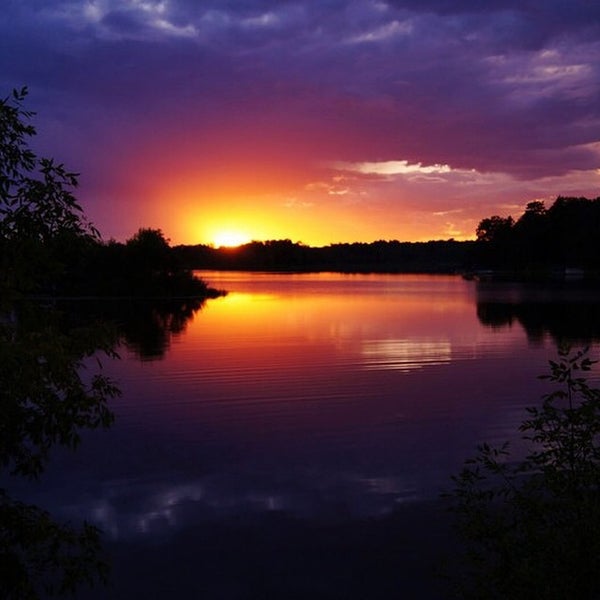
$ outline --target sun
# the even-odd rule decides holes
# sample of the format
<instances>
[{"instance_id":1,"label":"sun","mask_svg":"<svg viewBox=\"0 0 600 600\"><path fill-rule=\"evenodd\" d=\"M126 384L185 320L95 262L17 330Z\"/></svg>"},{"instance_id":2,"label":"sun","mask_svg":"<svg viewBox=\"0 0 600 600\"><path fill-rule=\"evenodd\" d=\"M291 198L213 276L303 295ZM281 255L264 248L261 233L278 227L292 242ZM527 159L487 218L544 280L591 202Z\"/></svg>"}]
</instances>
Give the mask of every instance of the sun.
<instances>
[{"instance_id":1,"label":"sun","mask_svg":"<svg viewBox=\"0 0 600 600\"><path fill-rule=\"evenodd\" d=\"M251 238L246 234L240 231L230 230L222 230L214 234L213 241L215 247L236 247L250 242Z\"/></svg>"}]
</instances>

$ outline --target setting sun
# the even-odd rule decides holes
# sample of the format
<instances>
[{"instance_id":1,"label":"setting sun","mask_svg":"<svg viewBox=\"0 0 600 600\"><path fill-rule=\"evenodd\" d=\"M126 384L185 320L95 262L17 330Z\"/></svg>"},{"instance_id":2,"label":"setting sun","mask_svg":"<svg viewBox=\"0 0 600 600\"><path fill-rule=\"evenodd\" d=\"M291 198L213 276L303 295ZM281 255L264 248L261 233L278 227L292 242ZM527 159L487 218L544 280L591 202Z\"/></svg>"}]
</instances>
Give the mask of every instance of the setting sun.
<instances>
[{"instance_id":1,"label":"setting sun","mask_svg":"<svg viewBox=\"0 0 600 600\"><path fill-rule=\"evenodd\" d=\"M223 230L214 234L213 239L213 243L215 247L233 247L248 243L252 240L248 235L240 231L228 230Z\"/></svg>"}]
</instances>

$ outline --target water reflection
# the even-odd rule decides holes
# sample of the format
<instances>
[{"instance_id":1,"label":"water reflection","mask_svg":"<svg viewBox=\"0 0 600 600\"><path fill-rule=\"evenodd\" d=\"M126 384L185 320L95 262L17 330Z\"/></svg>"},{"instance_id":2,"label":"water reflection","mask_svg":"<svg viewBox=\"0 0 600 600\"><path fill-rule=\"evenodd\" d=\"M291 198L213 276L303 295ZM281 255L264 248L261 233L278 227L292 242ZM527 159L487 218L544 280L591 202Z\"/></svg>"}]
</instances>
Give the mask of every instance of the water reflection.
<instances>
[{"instance_id":1,"label":"water reflection","mask_svg":"<svg viewBox=\"0 0 600 600\"><path fill-rule=\"evenodd\" d=\"M137 358L142 361L152 361L164 358L173 340L185 333L188 325L195 313L203 307L206 301L192 298L146 299L102 299L67 301L60 303L64 310L68 312L70 319L82 322L92 322L97 321L113 324L123 345Z\"/></svg>"},{"instance_id":2,"label":"water reflection","mask_svg":"<svg viewBox=\"0 0 600 600\"><path fill-rule=\"evenodd\" d=\"M339 358L370 369L411 369L423 364L449 361L454 347L475 335L480 326L473 318L469 286L457 278L424 276L405 278L389 276L356 276L333 274L310 274L283 276L268 274L253 274L245 279L243 275L202 273L214 285L230 288L230 295L210 305L209 323L190 330L190 336L200 335L206 338L237 340L233 363L244 362L244 351L250 352L249 363L256 363L256 353L261 353L266 364L278 363L290 352L296 352L294 360L306 365L319 353L322 366Z\"/></svg>"},{"instance_id":3,"label":"water reflection","mask_svg":"<svg viewBox=\"0 0 600 600\"><path fill-rule=\"evenodd\" d=\"M405 371L422 368L426 365L437 365L450 362L452 354L452 348L449 340L439 340L424 338L416 339L364 340L362 350L365 368L380 369L391 369Z\"/></svg>"},{"instance_id":4,"label":"water reflection","mask_svg":"<svg viewBox=\"0 0 600 600\"><path fill-rule=\"evenodd\" d=\"M114 398L119 395L119 389L103 369L115 356L114 349L120 343L142 362L164 357L172 339L183 333L192 316L202 306L198 300L184 300L160 302L128 301L99 301L13 300L0 299L0 446L0 532L3 538L0 550L0 594L19 589L26 596L37 597L37 590L63 587L67 590L82 583L105 578L107 569L101 549L98 529L86 524L79 527L54 518L62 513L67 498L61 495L58 502L37 498L35 504L20 501L22 490L26 499L32 490L43 491L37 482L45 470L53 471L50 455L59 457L57 464L62 471L61 448L76 449L85 429L88 436L97 428L110 426L113 422ZM88 513L78 498L74 514L64 515L77 523L86 516L96 525L110 525L105 518L107 506L94 506ZM86 464L83 474L85 479L96 475ZM101 449L114 460L121 457L107 449ZM22 483L16 476L21 476L34 483ZM70 480L74 475L67 470L66 477Z\"/></svg>"},{"instance_id":5,"label":"water reflection","mask_svg":"<svg viewBox=\"0 0 600 600\"><path fill-rule=\"evenodd\" d=\"M126 311L121 311L117 316L123 338L126 346L142 361L162 359L168 350L173 339L183 334L196 311L201 309L205 302L195 299L182 299L157 302L138 302L129 304Z\"/></svg>"},{"instance_id":6,"label":"water reflection","mask_svg":"<svg viewBox=\"0 0 600 600\"><path fill-rule=\"evenodd\" d=\"M242 470L232 474L217 474L194 480L183 479L174 483L158 482L129 481L126 490L117 485L104 487L80 509L92 517L105 533L114 540L131 538L140 535L152 535L171 530L181 530L186 527L211 520L263 513L285 513L304 518L321 518L378 517L389 514L403 502L414 500L417 496L414 484L397 475L356 470L334 470L306 468L273 479Z\"/></svg>"},{"instance_id":7,"label":"water reflection","mask_svg":"<svg viewBox=\"0 0 600 600\"><path fill-rule=\"evenodd\" d=\"M37 598L42 592L73 591L81 584L105 580L107 569L101 550L97 528L86 524L82 526L62 522L36 504L23 502L18 490L20 478L35 482L42 476L50 460L62 448L76 449L84 431L110 427L114 419L108 402L120 394L113 381L101 371L101 358L112 357L115 338L111 328L99 323L73 323L52 304L25 299L9 301L0 297L0 595L8 598ZM86 370L86 359L96 358L93 370Z\"/></svg>"},{"instance_id":8,"label":"water reflection","mask_svg":"<svg viewBox=\"0 0 600 600\"><path fill-rule=\"evenodd\" d=\"M573 344L587 345L600 340L600 289L594 287L525 285L477 283L477 317L483 325L498 329L518 323L523 327L531 344L540 344L548 335L556 345L566 342Z\"/></svg>"},{"instance_id":9,"label":"water reflection","mask_svg":"<svg viewBox=\"0 0 600 600\"><path fill-rule=\"evenodd\" d=\"M212 286L229 290L229 294L202 305L108 307L125 340L123 360L109 366L111 375L122 385L123 399L115 406L117 421L108 438L88 441L75 458L65 456L54 473L54 487L47 488L48 500L65 511L88 516L118 539L180 529L196 522L264 512L280 512L307 518L322 515L370 516L388 514L407 501L435 498L479 441L499 442L515 437L526 406L539 399L545 385L537 379L555 353L554 334L581 335L578 318L563 315L583 311L581 301L570 302L571 293L516 286L488 286L454 277L247 274L243 273L201 273ZM584 303L593 313L598 307L592 293ZM595 341L598 321L586 330ZM549 335L533 336L540 328ZM541 303L553 310L538 310ZM532 325L541 314L541 325Z\"/></svg>"}]
</instances>

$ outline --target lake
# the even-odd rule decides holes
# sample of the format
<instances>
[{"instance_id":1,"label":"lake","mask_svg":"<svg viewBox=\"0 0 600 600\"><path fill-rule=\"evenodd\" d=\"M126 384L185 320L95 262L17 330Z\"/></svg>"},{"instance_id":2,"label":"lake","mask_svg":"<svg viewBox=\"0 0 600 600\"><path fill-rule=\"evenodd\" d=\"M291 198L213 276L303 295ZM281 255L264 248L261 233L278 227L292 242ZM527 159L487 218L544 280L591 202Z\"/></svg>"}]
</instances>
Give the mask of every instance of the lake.
<instances>
[{"instance_id":1,"label":"lake","mask_svg":"<svg viewBox=\"0 0 600 600\"><path fill-rule=\"evenodd\" d=\"M177 320L161 314L157 334L131 333L120 346L121 361L103 360L104 370L118 382L124 395L112 404L117 419L111 430L87 432L77 453L58 451L38 486L21 486L27 498L68 519L88 519L101 527L114 560L115 581L109 597L164 597L192 598L367 597L348 566L360 570L366 563L361 551L380 556L361 580L370 597L390 597L390 590L411 589L421 597L437 593L417 580L428 573L418 559L435 545L444 546L445 529L425 534L422 528L440 517L418 509L432 506L479 442L513 440L516 456L523 451L516 431L525 414L524 407L535 403L549 387L536 376L544 374L560 340L592 345L591 358L598 358L600 294L596 289L468 281L456 276L303 274L204 272L199 275L229 295L206 302L200 310ZM412 523L400 555L380 524L400 514L410 515ZM390 581L377 569L394 554L396 563L384 564ZM330 564L322 552L341 556Z\"/></svg>"}]
</instances>

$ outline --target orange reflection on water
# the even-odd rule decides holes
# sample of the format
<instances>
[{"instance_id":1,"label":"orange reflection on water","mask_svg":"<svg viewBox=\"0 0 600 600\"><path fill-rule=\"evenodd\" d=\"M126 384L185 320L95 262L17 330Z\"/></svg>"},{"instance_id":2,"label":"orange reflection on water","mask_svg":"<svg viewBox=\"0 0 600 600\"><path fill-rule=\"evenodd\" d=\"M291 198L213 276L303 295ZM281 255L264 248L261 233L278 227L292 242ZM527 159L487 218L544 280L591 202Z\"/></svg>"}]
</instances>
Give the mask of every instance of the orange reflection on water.
<instances>
[{"instance_id":1,"label":"orange reflection on water","mask_svg":"<svg viewBox=\"0 0 600 600\"><path fill-rule=\"evenodd\" d=\"M208 273L203 277L214 287L230 290L227 296L209 301L195 316L186 331L171 347L167 357L140 375L132 401L132 414L137 416L136 397L146 417L177 438L200 439L271 456L284 451L294 452L309 440L343 440L350 445L371 444L387 455L389 446L411 445L428 439L462 438L464 414L471 414L496 428L508 418L503 402L531 378L531 363L522 359L527 338L520 326L498 330L485 327L478 321L473 283L455 277L235 274ZM501 355L504 367L495 361ZM152 405L147 398L157 398Z\"/></svg>"},{"instance_id":2,"label":"orange reflection on water","mask_svg":"<svg viewBox=\"0 0 600 600\"><path fill-rule=\"evenodd\" d=\"M253 275L253 287L235 280L235 276L224 274L224 279L217 278L217 287L234 287L228 296L209 302L204 310L198 314L188 333L189 343L201 346L209 341L213 348L227 347L228 356L236 365L268 360L279 365L318 364L325 354L328 363L337 360L363 367L408 370L427 364L445 363L451 360L454 345L478 338L481 327L477 320L472 301L462 282L454 278L412 276L404 281L399 277L322 274L280 276L264 274Z\"/></svg>"}]
</instances>

